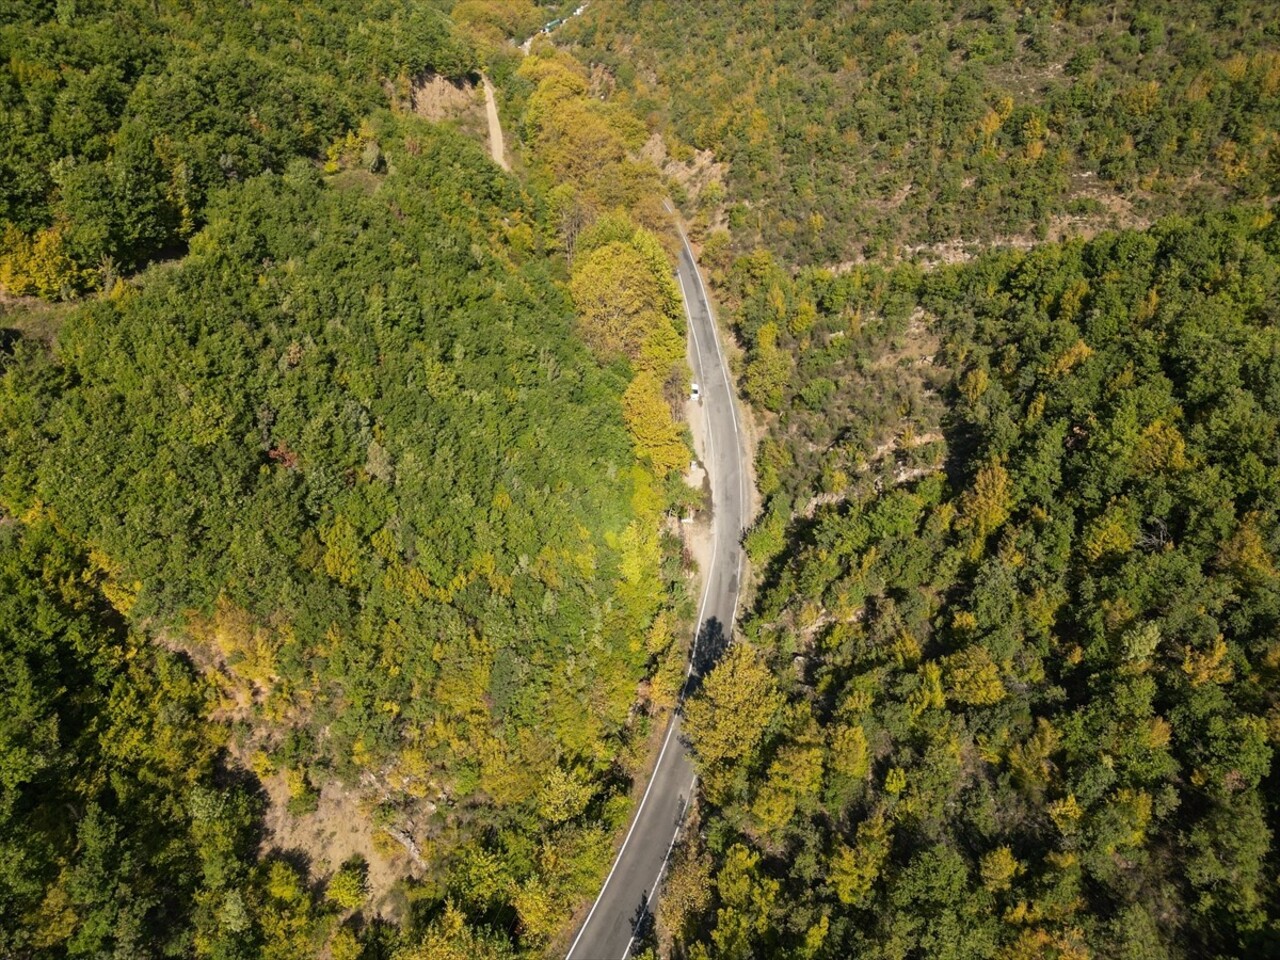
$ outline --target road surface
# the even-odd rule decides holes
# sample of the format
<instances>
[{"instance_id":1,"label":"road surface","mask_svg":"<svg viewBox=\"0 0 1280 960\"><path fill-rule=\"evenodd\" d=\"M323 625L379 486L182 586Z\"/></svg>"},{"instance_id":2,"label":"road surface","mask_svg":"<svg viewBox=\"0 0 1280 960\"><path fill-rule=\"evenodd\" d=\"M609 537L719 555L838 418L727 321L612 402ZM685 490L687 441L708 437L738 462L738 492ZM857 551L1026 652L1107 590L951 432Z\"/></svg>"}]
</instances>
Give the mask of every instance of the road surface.
<instances>
[{"instance_id":1,"label":"road surface","mask_svg":"<svg viewBox=\"0 0 1280 960\"><path fill-rule=\"evenodd\" d=\"M746 472L735 395L721 348L719 335L692 252L681 230L682 247L678 262L678 276L689 321L693 370L701 391L707 449L701 453L711 481L713 508L713 553L704 586L689 673L693 683L729 640L736 614L743 563L740 541L748 511ZM678 710L666 731L656 766L616 859L597 898L569 950L566 960L624 960L650 921L652 905L696 781L680 730Z\"/></svg>"}]
</instances>

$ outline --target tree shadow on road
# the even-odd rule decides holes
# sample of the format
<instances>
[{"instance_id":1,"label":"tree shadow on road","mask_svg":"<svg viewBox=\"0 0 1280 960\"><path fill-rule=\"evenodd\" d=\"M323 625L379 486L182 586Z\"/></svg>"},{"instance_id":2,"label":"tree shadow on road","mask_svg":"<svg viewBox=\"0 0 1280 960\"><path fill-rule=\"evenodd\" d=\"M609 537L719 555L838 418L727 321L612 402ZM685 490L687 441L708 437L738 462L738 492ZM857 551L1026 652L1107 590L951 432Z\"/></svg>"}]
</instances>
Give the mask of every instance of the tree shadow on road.
<instances>
[{"instance_id":1,"label":"tree shadow on road","mask_svg":"<svg viewBox=\"0 0 1280 960\"><path fill-rule=\"evenodd\" d=\"M646 888L642 893L638 905L632 915L630 922L633 938L633 944L629 956L642 952L654 934L655 928L654 917L648 907L649 892Z\"/></svg>"},{"instance_id":2,"label":"tree shadow on road","mask_svg":"<svg viewBox=\"0 0 1280 960\"><path fill-rule=\"evenodd\" d=\"M699 688L704 677L716 664L727 648L730 639L724 628L724 624L716 617L710 617L704 621L698 635L691 657L692 672L686 681L682 696L691 696Z\"/></svg>"}]
</instances>

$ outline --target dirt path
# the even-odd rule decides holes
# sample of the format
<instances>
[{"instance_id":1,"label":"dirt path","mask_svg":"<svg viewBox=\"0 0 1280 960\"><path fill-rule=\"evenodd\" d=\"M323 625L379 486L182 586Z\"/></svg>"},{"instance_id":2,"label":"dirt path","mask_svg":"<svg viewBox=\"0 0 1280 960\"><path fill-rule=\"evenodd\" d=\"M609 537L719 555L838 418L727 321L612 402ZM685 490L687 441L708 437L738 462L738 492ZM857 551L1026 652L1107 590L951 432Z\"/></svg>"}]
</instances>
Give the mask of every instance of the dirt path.
<instances>
[{"instance_id":1,"label":"dirt path","mask_svg":"<svg viewBox=\"0 0 1280 960\"><path fill-rule=\"evenodd\" d=\"M493 159L504 170L510 169L506 159L504 141L492 85L486 75L482 78L488 124L490 152Z\"/></svg>"}]
</instances>

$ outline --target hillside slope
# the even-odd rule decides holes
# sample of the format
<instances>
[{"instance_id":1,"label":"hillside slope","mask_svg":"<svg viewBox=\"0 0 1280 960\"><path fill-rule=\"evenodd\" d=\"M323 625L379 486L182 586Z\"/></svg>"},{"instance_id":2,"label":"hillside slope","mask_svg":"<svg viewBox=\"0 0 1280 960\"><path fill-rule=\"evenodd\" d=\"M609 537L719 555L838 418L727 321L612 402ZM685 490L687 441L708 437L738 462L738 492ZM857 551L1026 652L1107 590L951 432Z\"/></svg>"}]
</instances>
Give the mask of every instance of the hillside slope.
<instances>
[{"instance_id":1,"label":"hillside slope","mask_svg":"<svg viewBox=\"0 0 1280 960\"><path fill-rule=\"evenodd\" d=\"M729 166L728 220L740 249L761 242L792 263L832 263L907 254L920 245L931 256L955 255L950 243L1077 232L1083 226L1132 226L1170 211L1274 195L1280 185L1280 56L1274 15L1266 2L1190 3L1161 0L1114 4L871 2L812 0L754 3L714 0L698 4L603 0L562 30L581 46L581 56L611 69L620 95L672 137L676 150L708 149ZM714 215L722 197L704 197Z\"/></svg>"},{"instance_id":2,"label":"hillside slope","mask_svg":"<svg viewBox=\"0 0 1280 960\"><path fill-rule=\"evenodd\" d=\"M745 540L757 590L740 640L687 709L686 726L702 781L699 828L678 854L659 915L661 949L685 957L1246 957L1277 951L1275 748L1280 742L1275 639L1280 597L1277 292L1280 258L1275 222L1280 44L1272 16L1253 3L988 4L796 2L686 6L605 1L565 28L608 101L638 111L664 138L722 308L744 350L738 377L762 427L756 469L765 509ZM727 178L684 176L725 163Z\"/></svg>"},{"instance_id":3,"label":"hillside slope","mask_svg":"<svg viewBox=\"0 0 1280 960\"><path fill-rule=\"evenodd\" d=\"M663 515L694 497L678 478L690 455L670 399L687 390L679 300L661 242L615 205L657 182L652 168L627 159L618 133L606 145L631 175L608 194L610 213L582 204L570 250L561 247L561 213L574 194L556 168L526 185L499 169L459 123L420 120L422 90L445 86L465 100L478 57L469 40L428 3L261 3L27 4L0 14L0 96L5 97L0 268L0 532L15 621L0 639L8 676L0 721L1 953L26 956L403 957L540 955L607 866L613 834L630 813L629 787L684 668L685 563ZM534 98L542 124L571 136L573 117L598 116L578 90ZM617 323L619 284L630 314Z\"/></svg>"}]
</instances>

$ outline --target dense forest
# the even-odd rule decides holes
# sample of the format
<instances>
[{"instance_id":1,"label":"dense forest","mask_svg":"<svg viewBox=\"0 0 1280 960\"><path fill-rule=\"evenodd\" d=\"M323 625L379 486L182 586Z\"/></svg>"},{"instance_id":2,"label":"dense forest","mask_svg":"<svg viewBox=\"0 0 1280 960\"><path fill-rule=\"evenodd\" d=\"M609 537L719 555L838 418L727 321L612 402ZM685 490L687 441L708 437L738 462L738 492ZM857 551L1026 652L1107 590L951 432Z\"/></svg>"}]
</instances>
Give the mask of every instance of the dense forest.
<instances>
[{"instance_id":1,"label":"dense forest","mask_svg":"<svg viewBox=\"0 0 1280 960\"><path fill-rule=\"evenodd\" d=\"M1272 755L1280 725L1277 690L1280 532L1275 506L1280 485L1280 235L1270 215L1247 210L1016 253L990 253L971 265L934 271L900 292L935 318L947 367L944 451L896 483L892 470L857 474L774 544L757 535L754 556L766 572L742 642L709 678L686 723L700 760L709 815L672 881L667 921L695 956L1218 957L1270 955L1280 947L1273 837L1278 817ZM855 313L835 284L819 299L814 341L828 338Z\"/></svg>"},{"instance_id":2,"label":"dense forest","mask_svg":"<svg viewBox=\"0 0 1280 960\"><path fill-rule=\"evenodd\" d=\"M474 52L436 11L407 0L374 0L356 13L334 0L299 9L284 3L85 2L75 2L7 4L0 14L0 187L0 225L5 230L0 282L11 293L61 297L103 286L158 255L178 252L205 220L205 206L216 187L282 169L294 157L316 155L357 125L361 115L385 102L384 84L404 86L427 68L458 78L478 67Z\"/></svg>"},{"instance_id":3,"label":"dense forest","mask_svg":"<svg viewBox=\"0 0 1280 960\"><path fill-rule=\"evenodd\" d=\"M644 949L686 958L1234 958L1280 954L1276 746L1280 741L1280 166L1280 21L1257 0L1091 4L845 0L680 3L596 0L546 38L534 32L577 5L526 0L214 0L17 0L0 10L0 955L508 960L553 954L603 877L659 731L679 699L694 605L674 516L702 503L687 484L685 318L672 271L664 194L679 204L738 353L733 369L753 426L760 511L744 540L752 569L738 633L683 710L701 787ZM432 95L478 112L480 71L495 84L515 174L500 171L460 121L430 122Z\"/></svg>"},{"instance_id":4,"label":"dense forest","mask_svg":"<svg viewBox=\"0 0 1280 960\"><path fill-rule=\"evenodd\" d=\"M630 157L637 121L589 98L574 60L485 51L498 6L469 3L454 23L433 3L78 3L8 5L0 16L3 347L0 353L0 546L4 601L0 730L0 952L7 956L416 957L539 955L602 876L652 730L683 677L686 568L662 517L680 505L689 445L671 401L685 390L683 316L655 219L657 170ZM523 186L456 128L411 115L433 76L466 94L485 56L509 86L503 105L531 144ZM341 864L280 839L281 824L321 816L361 822L373 845ZM588 140L616 165L589 163Z\"/></svg>"},{"instance_id":5,"label":"dense forest","mask_svg":"<svg viewBox=\"0 0 1280 960\"><path fill-rule=\"evenodd\" d=\"M0 913L4 918L0 941L7 956L26 956L40 950L95 955L116 951L136 955L174 954L197 938L226 940L229 947L217 955L231 957L252 913L269 911L263 884L253 884L253 795L217 777L216 758L225 738L219 728L200 722L213 700L213 689L178 658L131 631L103 596L100 573L44 519L25 524L6 522L0 530L0 686L4 708L0 716Z\"/></svg>"},{"instance_id":6,"label":"dense forest","mask_svg":"<svg viewBox=\"0 0 1280 960\"><path fill-rule=\"evenodd\" d=\"M700 198L713 222L724 216L742 250L761 242L793 263L829 263L906 254L923 245L1071 232L1082 222L1146 223L1161 213L1274 195L1280 185L1280 25L1269 2L1160 0L1106 4L1091 3L792 0L766 3L708 0L694 10L678 2L603 0L564 30L582 46L581 55L609 69L619 99L665 131L676 155L704 148L729 165L728 196L717 190Z\"/></svg>"}]
</instances>

